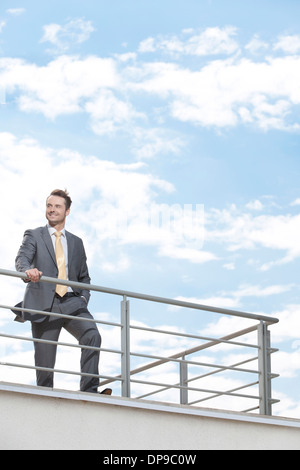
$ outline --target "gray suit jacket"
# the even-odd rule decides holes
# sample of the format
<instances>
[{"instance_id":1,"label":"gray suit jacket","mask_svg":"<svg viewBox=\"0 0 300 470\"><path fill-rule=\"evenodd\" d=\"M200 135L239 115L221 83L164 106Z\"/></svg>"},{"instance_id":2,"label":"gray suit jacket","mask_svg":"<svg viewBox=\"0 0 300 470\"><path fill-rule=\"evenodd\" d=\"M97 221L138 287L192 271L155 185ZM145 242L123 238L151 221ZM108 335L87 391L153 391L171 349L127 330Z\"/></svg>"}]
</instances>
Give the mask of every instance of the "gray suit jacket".
<instances>
[{"instance_id":1,"label":"gray suit jacket","mask_svg":"<svg viewBox=\"0 0 300 470\"><path fill-rule=\"evenodd\" d=\"M52 241L47 226L43 226L32 230L26 230L24 236L22 244L18 252L15 263L17 271L22 272L32 268L36 268L43 272L44 276L58 278L58 271L55 254ZM67 231L66 235L68 247L68 277L70 281L82 282L89 284L90 280L88 269L86 261L86 256L82 240L78 237ZM26 287L25 295L22 303L22 307L31 309L49 311L52 306L55 294L56 284L45 282L29 282ZM44 320L47 316L43 315L31 314L27 312L21 312L21 320L40 321ZM74 293L79 296L84 296L88 302L90 295L90 290L73 289Z\"/></svg>"}]
</instances>

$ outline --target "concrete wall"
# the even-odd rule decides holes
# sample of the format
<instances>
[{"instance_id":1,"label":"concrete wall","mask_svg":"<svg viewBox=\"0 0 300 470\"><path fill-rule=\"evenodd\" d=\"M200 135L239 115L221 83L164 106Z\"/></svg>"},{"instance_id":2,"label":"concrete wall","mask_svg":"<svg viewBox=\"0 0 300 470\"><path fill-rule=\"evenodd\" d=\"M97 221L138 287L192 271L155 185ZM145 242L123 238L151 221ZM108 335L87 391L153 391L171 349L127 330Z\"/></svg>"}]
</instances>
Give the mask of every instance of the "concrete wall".
<instances>
[{"instance_id":1,"label":"concrete wall","mask_svg":"<svg viewBox=\"0 0 300 470\"><path fill-rule=\"evenodd\" d=\"M128 449L141 450L228 449L300 449L300 421L288 419L236 413L231 413L185 406L175 406L154 402L72 392L68 392L0 383L0 414L1 418L0 441L0 449L74 449L81 450L86 449L123 450Z\"/></svg>"}]
</instances>

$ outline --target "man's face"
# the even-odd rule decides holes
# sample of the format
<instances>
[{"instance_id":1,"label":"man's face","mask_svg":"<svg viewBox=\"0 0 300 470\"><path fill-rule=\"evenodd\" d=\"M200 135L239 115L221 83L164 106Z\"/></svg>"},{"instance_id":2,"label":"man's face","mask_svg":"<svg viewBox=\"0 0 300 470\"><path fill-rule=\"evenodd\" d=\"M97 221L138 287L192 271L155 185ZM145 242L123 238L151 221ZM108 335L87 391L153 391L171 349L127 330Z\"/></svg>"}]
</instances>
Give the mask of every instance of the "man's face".
<instances>
[{"instance_id":1,"label":"man's face","mask_svg":"<svg viewBox=\"0 0 300 470\"><path fill-rule=\"evenodd\" d=\"M46 202L46 217L48 221L50 226L54 227L57 226L64 226L65 220L71 209L66 210L65 199L59 196L55 196L51 195L53 196L49 196Z\"/></svg>"}]
</instances>

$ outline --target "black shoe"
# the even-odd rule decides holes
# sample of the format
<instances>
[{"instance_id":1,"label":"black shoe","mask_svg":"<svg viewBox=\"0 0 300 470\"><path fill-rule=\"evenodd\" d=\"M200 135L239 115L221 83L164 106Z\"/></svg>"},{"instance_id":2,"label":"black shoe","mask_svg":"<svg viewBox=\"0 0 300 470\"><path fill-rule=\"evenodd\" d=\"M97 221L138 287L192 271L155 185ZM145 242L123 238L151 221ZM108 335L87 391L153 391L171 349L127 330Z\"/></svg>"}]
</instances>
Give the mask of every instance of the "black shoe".
<instances>
[{"instance_id":1,"label":"black shoe","mask_svg":"<svg viewBox=\"0 0 300 470\"><path fill-rule=\"evenodd\" d=\"M98 392L98 393L106 395L111 395L112 393L112 389L108 388L104 389L102 392Z\"/></svg>"}]
</instances>

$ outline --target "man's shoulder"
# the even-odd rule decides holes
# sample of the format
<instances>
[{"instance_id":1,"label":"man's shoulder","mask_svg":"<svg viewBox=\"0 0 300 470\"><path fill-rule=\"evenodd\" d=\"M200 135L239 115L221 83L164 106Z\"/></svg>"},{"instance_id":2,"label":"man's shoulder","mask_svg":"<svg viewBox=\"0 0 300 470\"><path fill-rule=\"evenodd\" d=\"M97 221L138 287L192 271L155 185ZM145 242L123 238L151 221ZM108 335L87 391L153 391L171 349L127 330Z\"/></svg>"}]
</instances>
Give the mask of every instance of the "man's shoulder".
<instances>
[{"instance_id":1,"label":"man's shoulder","mask_svg":"<svg viewBox=\"0 0 300 470\"><path fill-rule=\"evenodd\" d=\"M25 235L27 234L29 235L38 236L42 234L47 228L48 227L43 226L42 227L38 227L33 229L28 229L25 231Z\"/></svg>"},{"instance_id":2,"label":"man's shoulder","mask_svg":"<svg viewBox=\"0 0 300 470\"><path fill-rule=\"evenodd\" d=\"M65 231L66 237L69 238L73 238L71 239L76 240L82 242L82 239L78 236L66 230Z\"/></svg>"}]
</instances>

